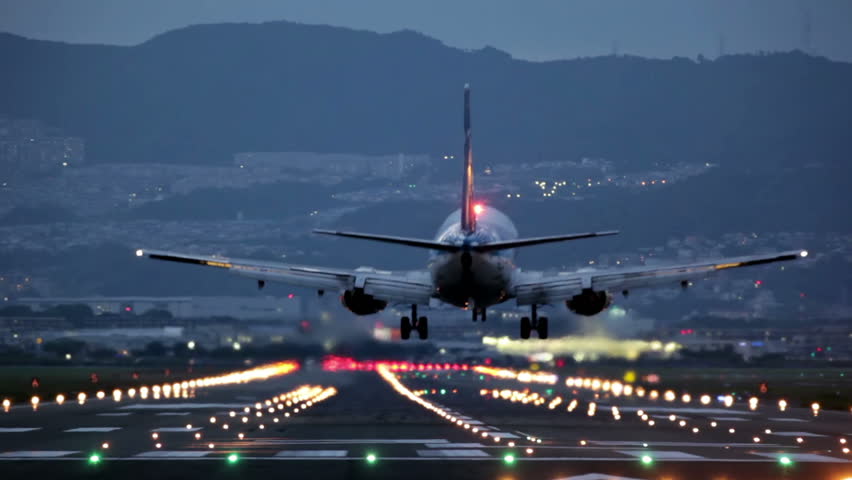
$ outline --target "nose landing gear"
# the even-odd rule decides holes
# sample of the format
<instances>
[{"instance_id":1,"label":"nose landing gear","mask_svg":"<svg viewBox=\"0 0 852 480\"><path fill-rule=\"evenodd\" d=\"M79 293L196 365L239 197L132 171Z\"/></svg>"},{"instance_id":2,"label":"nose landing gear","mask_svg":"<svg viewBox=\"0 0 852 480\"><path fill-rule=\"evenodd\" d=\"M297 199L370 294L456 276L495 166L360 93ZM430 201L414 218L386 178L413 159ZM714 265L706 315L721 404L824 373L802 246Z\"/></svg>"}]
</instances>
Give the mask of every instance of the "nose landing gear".
<instances>
[{"instance_id":1,"label":"nose landing gear","mask_svg":"<svg viewBox=\"0 0 852 480\"><path fill-rule=\"evenodd\" d=\"M548 325L549 321L548 317L539 317L537 313L537 305L532 305L531 311L532 317L522 317L520 323L520 337L523 339L529 339L532 329L536 331L540 339L548 339Z\"/></svg>"}]
</instances>

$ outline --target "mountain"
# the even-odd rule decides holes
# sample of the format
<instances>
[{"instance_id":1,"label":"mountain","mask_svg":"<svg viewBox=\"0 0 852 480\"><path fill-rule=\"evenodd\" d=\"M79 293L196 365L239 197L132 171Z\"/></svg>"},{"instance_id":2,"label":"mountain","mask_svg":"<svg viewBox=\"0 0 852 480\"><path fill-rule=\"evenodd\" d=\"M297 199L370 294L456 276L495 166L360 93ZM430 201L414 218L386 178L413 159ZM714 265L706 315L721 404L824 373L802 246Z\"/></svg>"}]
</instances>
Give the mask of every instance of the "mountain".
<instances>
[{"instance_id":1,"label":"mountain","mask_svg":"<svg viewBox=\"0 0 852 480\"><path fill-rule=\"evenodd\" d=\"M659 162L702 161L761 169L792 167L813 161L844 165L852 152L852 138L846 131L852 120L852 65L798 53L726 56L714 61L684 59L654 60L625 56L614 56L539 63L517 60L493 48L464 52L412 31L382 34L332 27L273 22L260 24L199 25L172 31L132 47L63 44L0 34L0 63L9 66L0 77L0 114L40 119L87 140L87 156L93 162L227 163L236 151L299 151L371 153L420 152L436 154L459 153L461 133L461 86L469 81L473 86L474 148L478 159L494 163L598 156L616 161L626 168L642 168Z\"/></svg>"}]
</instances>

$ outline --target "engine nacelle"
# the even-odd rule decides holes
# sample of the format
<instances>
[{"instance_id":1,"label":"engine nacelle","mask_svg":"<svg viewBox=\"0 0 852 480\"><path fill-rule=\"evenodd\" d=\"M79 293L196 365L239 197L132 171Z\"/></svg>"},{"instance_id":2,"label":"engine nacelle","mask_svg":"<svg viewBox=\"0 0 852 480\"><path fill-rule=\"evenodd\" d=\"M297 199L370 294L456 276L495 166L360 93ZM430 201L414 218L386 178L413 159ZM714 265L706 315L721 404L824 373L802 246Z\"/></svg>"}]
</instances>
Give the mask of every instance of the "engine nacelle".
<instances>
[{"instance_id":1,"label":"engine nacelle","mask_svg":"<svg viewBox=\"0 0 852 480\"><path fill-rule=\"evenodd\" d=\"M374 314L384 309L387 305L386 301L379 300L368 294L364 293L363 289L357 288L353 290L346 290L341 297L341 302L348 310L357 315L367 315Z\"/></svg>"},{"instance_id":2,"label":"engine nacelle","mask_svg":"<svg viewBox=\"0 0 852 480\"><path fill-rule=\"evenodd\" d=\"M585 316L590 316L598 314L609 306L612 301L612 295L605 291L595 291L591 289L584 289L581 294L577 295L566 301L566 305L568 309L577 314Z\"/></svg>"}]
</instances>

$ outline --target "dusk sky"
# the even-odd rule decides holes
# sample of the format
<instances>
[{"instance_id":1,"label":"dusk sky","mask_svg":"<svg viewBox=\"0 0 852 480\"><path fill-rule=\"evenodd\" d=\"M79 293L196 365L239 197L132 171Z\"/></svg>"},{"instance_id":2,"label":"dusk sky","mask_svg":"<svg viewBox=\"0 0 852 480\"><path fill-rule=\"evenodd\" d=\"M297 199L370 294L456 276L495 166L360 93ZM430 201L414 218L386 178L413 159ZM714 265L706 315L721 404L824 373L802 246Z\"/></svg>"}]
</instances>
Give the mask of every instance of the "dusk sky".
<instances>
[{"instance_id":1,"label":"dusk sky","mask_svg":"<svg viewBox=\"0 0 852 480\"><path fill-rule=\"evenodd\" d=\"M654 57L717 55L722 47L725 53L792 50L809 44L813 53L852 62L852 0L760 0L738 1L699 0L622 0L542 1L530 2L495 0L448 1L350 0L249 0L234 2L207 0L0 0L0 30L32 38L70 42L134 45L169 30L199 23L289 21L313 24L324 24L383 32L410 29L432 36L451 46L477 49L489 44L522 59L541 60L610 54L615 48L620 53Z\"/></svg>"}]
</instances>

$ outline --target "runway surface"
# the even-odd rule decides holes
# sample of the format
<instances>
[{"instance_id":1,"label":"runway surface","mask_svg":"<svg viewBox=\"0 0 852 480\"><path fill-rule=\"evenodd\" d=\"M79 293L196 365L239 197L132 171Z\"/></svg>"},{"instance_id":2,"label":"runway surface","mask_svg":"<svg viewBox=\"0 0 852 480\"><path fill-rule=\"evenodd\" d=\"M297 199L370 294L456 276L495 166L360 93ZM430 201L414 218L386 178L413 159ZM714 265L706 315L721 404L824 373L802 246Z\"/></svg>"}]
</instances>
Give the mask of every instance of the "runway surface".
<instances>
[{"instance_id":1,"label":"runway surface","mask_svg":"<svg viewBox=\"0 0 852 480\"><path fill-rule=\"evenodd\" d=\"M120 399L105 391L103 400L91 393L81 405L72 394L60 405L43 399L35 412L30 405L12 405L7 413L0 413L0 469L5 479L38 475L90 478L171 478L287 476L321 478L378 478L617 479L764 479L791 478L839 480L852 477L846 438L852 439L851 412L831 412L757 404L751 409L746 401L725 406L726 398L684 398L682 392L653 392L632 386L629 396L620 384L589 381L479 367L396 364L381 366L340 362L328 365L315 365L253 381L192 387L161 388L155 400L153 387L143 400L139 391L122 391Z\"/></svg>"}]
</instances>

